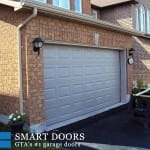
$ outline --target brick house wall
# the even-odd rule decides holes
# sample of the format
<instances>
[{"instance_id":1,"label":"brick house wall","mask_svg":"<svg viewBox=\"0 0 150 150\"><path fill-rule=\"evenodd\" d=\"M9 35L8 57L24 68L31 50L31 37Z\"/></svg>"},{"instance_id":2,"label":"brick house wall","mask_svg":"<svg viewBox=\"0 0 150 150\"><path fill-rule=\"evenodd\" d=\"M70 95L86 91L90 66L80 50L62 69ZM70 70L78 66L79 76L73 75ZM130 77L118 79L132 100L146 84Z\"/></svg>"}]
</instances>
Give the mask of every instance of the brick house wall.
<instances>
[{"instance_id":1,"label":"brick house wall","mask_svg":"<svg viewBox=\"0 0 150 150\"><path fill-rule=\"evenodd\" d=\"M21 16L15 13L14 12L13 8L6 7L2 5L0 5L0 34L1 32L0 41L1 41L0 44L0 114L4 114L7 115L18 110L19 110L19 99L18 72L18 55L17 36L17 26L25 19L26 15L24 14L21 15ZM12 14L13 12L13 16Z\"/></svg>"},{"instance_id":2,"label":"brick house wall","mask_svg":"<svg viewBox=\"0 0 150 150\"><path fill-rule=\"evenodd\" d=\"M5 8L6 7L0 6L0 33L4 36L0 36L0 80L0 107L1 114L2 113L8 114L8 112L12 112L16 110L18 107L18 83L18 61L17 48L16 41L17 43L16 34L16 28L14 18L15 16L12 17L9 15L11 11L10 9L6 9L8 10L8 14L4 12ZM10 107L7 105L10 105L14 107Z\"/></svg>"},{"instance_id":3,"label":"brick house wall","mask_svg":"<svg viewBox=\"0 0 150 150\"><path fill-rule=\"evenodd\" d=\"M103 20L114 23L115 24L122 26L126 28L131 28L131 29L133 28L132 13L132 5L127 3L128 4L125 4L114 6L109 7L101 9L100 12L100 19Z\"/></svg>"},{"instance_id":4,"label":"brick house wall","mask_svg":"<svg viewBox=\"0 0 150 150\"><path fill-rule=\"evenodd\" d=\"M84 0L82 1L83 13L86 14L91 15L91 7L90 0Z\"/></svg>"},{"instance_id":5,"label":"brick house wall","mask_svg":"<svg viewBox=\"0 0 150 150\"><path fill-rule=\"evenodd\" d=\"M140 80L144 81L146 83L150 84L150 39L142 38L138 38L134 37L133 40L133 46L136 50L136 53L134 55L135 62L133 66L134 71L133 78L135 81Z\"/></svg>"},{"instance_id":6,"label":"brick house wall","mask_svg":"<svg viewBox=\"0 0 150 150\"><path fill-rule=\"evenodd\" d=\"M131 36L126 34L104 29L99 27L95 27L77 22L69 20L65 20L61 18L57 18L53 16L44 15L39 13L37 17L35 18L24 27L21 34L22 40L22 50L23 84L24 112L27 114L27 120L30 125L36 124L42 122L44 122L45 118L44 89L44 82L43 67L44 69L43 60L43 50L39 57L33 50L33 41L36 37L40 36L45 40L53 40L78 43L84 44L95 45L94 38L95 33L100 34L100 39L98 45L101 46L112 47L127 48L131 48ZM17 26L31 14L32 12L25 10L19 11L21 12L16 12L11 8L0 5L0 23L0 31L4 34L0 38L1 38L0 57L1 57L0 62L1 67L0 68L0 114L7 115L19 109L19 103L18 70L18 64L17 31ZM131 92L132 70L132 66L128 65L128 91Z\"/></svg>"},{"instance_id":7,"label":"brick house wall","mask_svg":"<svg viewBox=\"0 0 150 150\"><path fill-rule=\"evenodd\" d=\"M102 9L98 9L96 10L100 11L100 19L122 26L126 28L136 29L135 28L135 8L141 6L139 5L144 5L145 9L150 9L150 4L149 0L137 0L138 2L138 4L130 4L130 3L119 5L108 7ZM133 37L132 42L132 46L136 51L134 55L135 62L133 66L133 81L142 80L146 83L149 84L150 84L150 62L150 39L143 38L139 38Z\"/></svg>"},{"instance_id":8,"label":"brick house wall","mask_svg":"<svg viewBox=\"0 0 150 150\"><path fill-rule=\"evenodd\" d=\"M138 38L134 37L133 40L133 48L134 46L136 50L135 57L135 63L133 67L134 71L134 78L135 82L137 80L142 80L150 85L150 39L142 38ZM143 5L145 9L145 10L150 9L150 1L148 0L137 0L139 4L137 4L133 6L133 10L135 10L135 8L140 6ZM135 15L133 12L133 16L134 28L135 26Z\"/></svg>"},{"instance_id":9,"label":"brick house wall","mask_svg":"<svg viewBox=\"0 0 150 150\"><path fill-rule=\"evenodd\" d=\"M27 58L25 58L28 63L24 61L24 65L27 64L23 70L24 78L23 76L24 81L22 82L26 82L28 80L27 86L24 86L24 89L28 91L28 97L25 92L24 95L25 104L25 109L30 115L30 121L28 121L32 124L35 124L44 121L44 87L43 82L44 84L43 69L43 51L41 51L41 55L38 57L32 49L32 42L35 37L39 36L43 38L45 40L53 40L78 43L89 44L93 45L94 43L93 38L95 33L101 34L100 35L101 39L100 37L99 46L100 46L127 48L131 47L131 37L127 35L122 34L115 32L109 31L99 28L97 28L90 26L74 22L66 21L62 19L53 18L52 16L50 17L42 16L40 15L34 19L23 29L22 36L23 41L27 41L22 43L23 45L23 51L22 56ZM26 76L25 71L26 73L28 69L28 76ZM131 69L129 65L129 69L133 70ZM130 79L129 78L129 83L130 83ZM130 88L130 84L129 85Z\"/></svg>"}]
</instances>

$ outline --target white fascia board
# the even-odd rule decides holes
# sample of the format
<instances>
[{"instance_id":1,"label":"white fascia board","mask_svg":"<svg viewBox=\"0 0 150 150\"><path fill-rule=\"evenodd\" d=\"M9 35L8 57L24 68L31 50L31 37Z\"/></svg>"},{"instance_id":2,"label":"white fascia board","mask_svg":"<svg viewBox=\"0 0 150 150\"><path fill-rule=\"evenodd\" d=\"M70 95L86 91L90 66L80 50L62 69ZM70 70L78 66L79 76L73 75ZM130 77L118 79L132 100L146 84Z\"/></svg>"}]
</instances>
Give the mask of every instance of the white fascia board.
<instances>
[{"instance_id":1,"label":"white fascia board","mask_svg":"<svg viewBox=\"0 0 150 150\"><path fill-rule=\"evenodd\" d=\"M14 1L10 0L0 0L0 4L2 4L8 6L13 7L16 12L18 10L24 7L22 5L21 2Z\"/></svg>"}]
</instances>

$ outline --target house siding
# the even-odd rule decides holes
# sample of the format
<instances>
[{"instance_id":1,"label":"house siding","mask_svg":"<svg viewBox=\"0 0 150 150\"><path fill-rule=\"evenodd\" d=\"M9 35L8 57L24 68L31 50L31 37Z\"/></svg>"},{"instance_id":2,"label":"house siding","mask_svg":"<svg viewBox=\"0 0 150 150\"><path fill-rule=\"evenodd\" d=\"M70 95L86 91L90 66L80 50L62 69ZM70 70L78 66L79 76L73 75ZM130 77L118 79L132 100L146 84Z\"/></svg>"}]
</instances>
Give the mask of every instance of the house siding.
<instances>
[{"instance_id":1,"label":"house siding","mask_svg":"<svg viewBox=\"0 0 150 150\"><path fill-rule=\"evenodd\" d=\"M0 34L1 32L0 41L1 41L0 44L0 114L4 114L7 115L14 112L19 110L19 95L18 76L18 58L17 39L17 25L19 24L18 15L15 14L11 8L0 5ZM23 17L25 16L21 16L22 19L20 21L25 18ZM12 14L13 12L13 16Z\"/></svg>"},{"instance_id":2,"label":"house siding","mask_svg":"<svg viewBox=\"0 0 150 150\"><path fill-rule=\"evenodd\" d=\"M150 87L150 40L145 38L140 38L134 37L132 41L133 41L133 47L135 48L136 52L134 54L135 64L134 62L133 68L134 72L133 75L133 79L134 81L141 80L148 84Z\"/></svg>"},{"instance_id":3,"label":"house siding","mask_svg":"<svg viewBox=\"0 0 150 150\"><path fill-rule=\"evenodd\" d=\"M70 43L71 42L82 44L95 45L94 37L96 33L100 35L100 38L97 46L113 47L117 47L125 49L131 47L131 36L121 33L113 31L106 30L102 28L79 23L74 21L69 20L65 20L51 16L46 16L39 14L36 18L32 19L23 29L21 33L22 41L22 47L23 87L24 110L27 115L27 120L30 125L37 124L45 121L44 86L44 76L43 51L42 49L39 57L33 50L33 40L39 36L45 40L54 40L66 42ZM0 114L8 114L20 109L19 108L19 103L18 70L18 64L17 33L17 27L23 20L29 16L31 12L27 11L14 12L14 10L8 7L4 7L0 6L0 13L4 15L0 15L0 31L5 35L0 37L4 44L1 44L0 55L2 59L0 59L0 65L5 67L0 68L0 79L2 82L0 88L1 92L0 99L1 104L0 107ZM127 65L128 71L128 92L130 93L131 89L132 73L132 66ZM8 98L7 100L3 100L5 96ZM9 95L13 96L11 97L7 97Z\"/></svg>"},{"instance_id":4,"label":"house siding","mask_svg":"<svg viewBox=\"0 0 150 150\"><path fill-rule=\"evenodd\" d=\"M134 79L135 81L139 80L142 80L150 86L150 39L142 38L138 38L134 37L133 40L133 47L134 47L136 51L134 56L135 62L135 64L133 66L134 72L133 77L134 75ZM135 23L136 21L134 12L135 8L140 6L143 5L145 9L145 10L150 9L150 1L148 0L137 0L138 2L138 4L137 4L132 7L133 9L133 15L132 13L133 17L134 27L135 29Z\"/></svg>"},{"instance_id":5,"label":"house siding","mask_svg":"<svg viewBox=\"0 0 150 150\"><path fill-rule=\"evenodd\" d=\"M144 5L145 9L150 9L150 4L149 0L138 0L139 3L137 4L125 4L113 6L101 9L100 12L100 19L119 25L126 28L135 29L135 21L136 23L135 16L135 8L141 6L139 5ZM143 38L133 37L132 42L132 46L136 51L134 54L135 64L134 62L133 69L133 81L142 80L146 83L149 84L150 84L150 66L149 68L150 60L150 51L149 53L150 45L150 40L146 38Z\"/></svg>"},{"instance_id":6,"label":"house siding","mask_svg":"<svg viewBox=\"0 0 150 150\"><path fill-rule=\"evenodd\" d=\"M26 112L29 112L30 116L30 122L31 124L35 124L44 121L45 117L44 102L45 97L44 96L44 79L43 70L44 66L43 61L43 51L41 51L41 53L39 57L37 55L32 49L32 42L35 37L39 36L43 38L45 40L54 40L58 41L71 42L85 44L89 44L94 45L94 34L97 33L100 35L100 40L98 44L100 46L114 47L127 48L131 47L131 38L130 36L115 32L106 30L99 28L95 28L91 26L86 25L55 18L51 17L41 16L39 16L34 19L23 29L22 36L23 41L27 41L22 43L24 48L26 47L27 48L23 50L22 56L27 58L24 60L24 67L23 71L24 77L24 82L28 81L27 85L28 89L28 97L24 92L25 104ZM131 84L131 82L129 78L129 89ZM28 71L28 75L24 74ZM132 70L131 66L128 67ZM130 74L130 78L132 78L131 76Z\"/></svg>"},{"instance_id":7,"label":"house siding","mask_svg":"<svg viewBox=\"0 0 150 150\"><path fill-rule=\"evenodd\" d=\"M83 14L86 14L91 15L92 11L91 13L91 5L90 0L82 0L82 4Z\"/></svg>"},{"instance_id":8,"label":"house siding","mask_svg":"<svg viewBox=\"0 0 150 150\"><path fill-rule=\"evenodd\" d=\"M133 28L132 13L132 5L130 4L123 4L121 5L113 6L101 9L100 12L100 19L106 21L119 25L126 28L131 28L131 29Z\"/></svg>"}]
</instances>

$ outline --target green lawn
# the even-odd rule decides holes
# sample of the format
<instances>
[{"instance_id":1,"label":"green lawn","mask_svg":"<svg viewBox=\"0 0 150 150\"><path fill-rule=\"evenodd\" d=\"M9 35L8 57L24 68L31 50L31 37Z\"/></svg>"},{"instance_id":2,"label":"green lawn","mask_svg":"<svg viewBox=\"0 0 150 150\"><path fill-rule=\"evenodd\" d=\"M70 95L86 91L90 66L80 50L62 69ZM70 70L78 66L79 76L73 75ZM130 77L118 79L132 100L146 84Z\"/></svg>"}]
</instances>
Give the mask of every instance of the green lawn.
<instances>
[{"instance_id":1,"label":"green lawn","mask_svg":"<svg viewBox=\"0 0 150 150\"><path fill-rule=\"evenodd\" d=\"M34 145L31 149L31 147L29 148L27 147L23 148L19 148L21 147L17 148L15 147L13 142L12 141L13 146L12 144L13 148L10 149L13 150L21 150L19 149L24 150L42 150L42 148L41 147L37 148L39 147L34 147ZM0 123L0 132L10 131L10 130L9 126L5 125L4 125ZM61 149L60 149L56 148L58 149L54 148L50 147L52 148L45 148L45 150L63 150ZM35 144L35 141L34 141L30 143L34 144L33 145ZM37 140L36 143L38 142L39 143ZM40 143L42 143L41 141ZM45 142L44 141L44 143L45 143Z\"/></svg>"}]
</instances>

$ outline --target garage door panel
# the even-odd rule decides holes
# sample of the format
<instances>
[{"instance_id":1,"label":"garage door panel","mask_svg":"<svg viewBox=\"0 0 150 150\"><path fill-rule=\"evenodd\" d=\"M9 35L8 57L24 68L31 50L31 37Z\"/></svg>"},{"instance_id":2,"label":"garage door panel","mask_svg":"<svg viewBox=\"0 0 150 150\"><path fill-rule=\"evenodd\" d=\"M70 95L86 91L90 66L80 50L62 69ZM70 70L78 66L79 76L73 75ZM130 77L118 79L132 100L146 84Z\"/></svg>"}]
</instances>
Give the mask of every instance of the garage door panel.
<instances>
[{"instance_id":1,"label":"garage door panel","mask_svg":"<svg viewBox=\"0 0 150 150\"><path fill-rule=\"evenodd\" d=\"M61 67L63 68L58 68L57 71L57 75L56 73L57 77L61 77L59 78L64 77L69 77L70 75L70 68L68 67Z\"/></svg>"},{"instance_id":2,"label":"garage door panel","mask_svg":"<svg viewBox=\"0 0 150 150\"><path fill-rule=\"evenodd\" d=\"M85 83L83 87L84 88L83 91L86 92L94 90L96 90L96 84L94 83Z\"/></svg>"},{"instance_id":3,"label":"garage door panel","mask_svg":"<svg viewBox=\"0 0 150 150\"><path fill-rule=\"evenodd\" d=\"M82 62L79 60L72 60L71 65L71 67L81 67L82 66Z\"/></svg>"},{"instance_id":4,"label":"garage door panel","mask_svg":"<svg viewBox=\"0 0 150 150\"><path fill-rule=\"evenodd\" d=\"M55 98L46 100L47 105L46 106L45 105L46 109L50 109L51 107L55 108L53 107L60 108L61 106L72 105L71 97L67 96L65 97L64 97L57 99Z\"/></svg>"},{"instance_id":5,"label":"garage door panel","mask_svg":"<svg viewBox=\"0 0 150 150\"><path fill-rule=\"evenodd\" d=\"M85 83L96 83L97 81L97 77L96 79L97 75L87 75L87 77L85 73L85 78L84 79ZM103 80L101 79L100 79L98 80Z\"/></svg>"},{"instance_id":6,"label":"garage door panel","mask_svg":"<svg viewBox=\"0 0 150 150\"><path fill-rule=\"evenodd\" d=\"M47 68L45 71L45 79L52 79L56 77L56 70L53 66L53 68Z\"/></svg>"},{"instance_id":7,"label":"garage door panel","mask_svg":"<svg viewBox=\"0 0 150 150\"><path fill-rule=\"evenodd\" d=\"M70 59L71 54L72 54L70 50L70 49L67 48L65 49L58 50L57 48L57 56L60 60L61 59L65 60L66 58L66 60L69 59ZM59 54L58 55L58 53L59 53Z\"/></svg>"},{"instance_id":8,"label":"garage door panel","mask_svg":"<svg viewBox=\"0 0 150 150\"><path fill-rule=\"evenodd\" d=\"M85 101L86 99L85 94L84 93L80 93L78 94L72 94L72 99L71 97L72 101L73 102Z\"/></svg>"},{"instance_id":9,"label":"garage door panel","mask_svg":"<svg viewBox=\"0 0 150 150\"><path fill-rule=\"evenodd\" d=\"M84 91L83 87L84 89L83 85L79 84L81 85L75 85L70 87L71 89L71 91L72 95L77 94L83 93Z\"/></svg>"},{"instance_id":10,"label":"garage door panel","mask_svg":"<svg viewBox=\"0 0 150 150\"><path fill-rule=\"evenodd\" d=\"M71 94L70 90L71 92L70 87L61 87L59 88L58 89L58 95L59 97L70 96Z\"/></svg>"},{"instance_id":11,"label":"garage door panel","mask_svg":"<svg viewBox=\"0 0 150 150\"><path fill-rule=\"evenodd\" d=\"M75 47L67 46L49 45L51 46L45 46L44 51L44 74L45 88L46 118L48 126L56 124L62 122L62 123L67 120L77 118L88 113L93 112L120 102L120 64L119 51L107 50L91 48Z\"/></svg>"},{"instance_id":12,"label":"garage door panel","mask_svg":"<svg viewBox=\"0 0 150 150\"><path fill-rule=\"evenodd\" d=\"M56 97L56 89L48 89L45 91L45 95L47 99L51 99Z\"/></svg>"},{"instance_id":13,"label":"garage door panel","mask_svg":"<svg viewBox=\"0 0 150 150\"><path fill-rule=\"evenodd\" d=\"M52 60L50 59L56 59L57 57L57 53L58 53L57 49L53 47L54 50L50 52L52 53L49 53L49 51L44 51L44 58L45 60L43 61L46 61L46 59ZM48 48L47 46L46 48Z\"/></svg>"},{"instance_id":14,"label":"garage door panel","mask_svg":"<svg viewBox=\"0 0 150 150\"><path fill-rule=\"evenodd\" d=\"M72 81L70 78L66 77L62 77L60 78L56 78L59 80L55 81L58 83L56 84L59 89L59 87L70 86L71 85L71 81Z\"/></svg>"},{"instance_id":15,"label":"garage door panel","mask_svg":"<svg viewBox=\"0 0 150 150\"><path fill-rule=\"evenodd\" d=\"M81 76L83 74L82 70L83 70L81 66L79 67L74 67L73 71L71 73L75 76Z\"/></svg>"},{"instance_id":16,"label":"garage door panel","mask_svg":"<svg viewBox=\"0 0 150 150\"><path fill-rule=\"evenodd\" d=\"M76 77L72 77L71 80L72 85L82 85L83 83L83 78L80 76L74 76Z\"/></svg>"},{"instance_id":17,"label":"garage door panel","mask_svg":"<svg viewBox=\"0 0 150 150\"><path fill-rule=\"evenodd\" d=\"M46 116L49 118L51 118L50 121L51 124L59 122L64 121L68 119L72 119L73 117L73 113L71 113L76 111L72 111L72 109L70 110L73 112L67 113L68 109L72 108L70 106L69 108L65 107L67 108L58 108L56 112L56 110L53 110L55 109L49 110L47 114L51 114ZM80 113L82 112L80 111L79 111ZM53 112L55 111L55 113ZM57 115L57 119L56 117ZM76 115L75 117L77 117ZM49 123L49 120L48 121Z\"/></svg>"}]
</instances>

